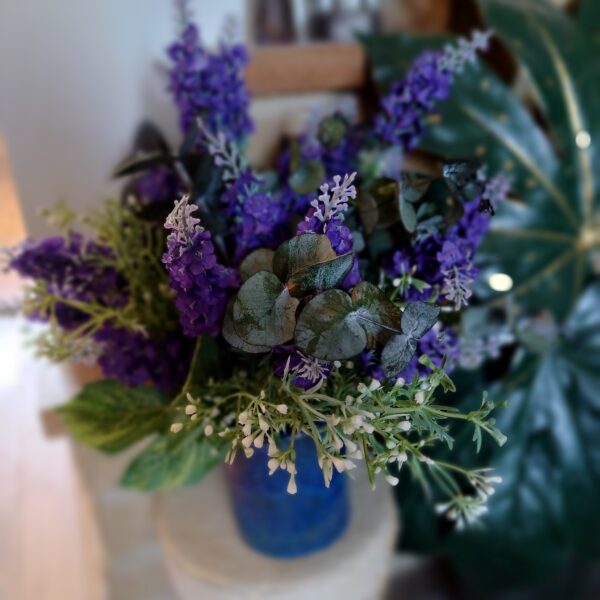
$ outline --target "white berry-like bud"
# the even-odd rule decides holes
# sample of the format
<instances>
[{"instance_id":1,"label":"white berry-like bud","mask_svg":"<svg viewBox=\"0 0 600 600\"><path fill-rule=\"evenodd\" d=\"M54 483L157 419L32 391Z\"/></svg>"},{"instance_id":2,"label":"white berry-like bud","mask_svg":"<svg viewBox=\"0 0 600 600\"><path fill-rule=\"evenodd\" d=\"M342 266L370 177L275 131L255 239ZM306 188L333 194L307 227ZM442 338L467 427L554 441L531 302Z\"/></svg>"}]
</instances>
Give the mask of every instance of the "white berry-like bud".
<instances>
[{"instance_id":1,"label":"white berry-like bud","mask_svg":"<svg viewBox=\"0 0 600 600\"><path fill-rule=\"evenodd\" d=\"M179 433L183 428L183 424L181 423L173 423L170 428L170 431L173 433Z\"/></svg>"}]
</instances>

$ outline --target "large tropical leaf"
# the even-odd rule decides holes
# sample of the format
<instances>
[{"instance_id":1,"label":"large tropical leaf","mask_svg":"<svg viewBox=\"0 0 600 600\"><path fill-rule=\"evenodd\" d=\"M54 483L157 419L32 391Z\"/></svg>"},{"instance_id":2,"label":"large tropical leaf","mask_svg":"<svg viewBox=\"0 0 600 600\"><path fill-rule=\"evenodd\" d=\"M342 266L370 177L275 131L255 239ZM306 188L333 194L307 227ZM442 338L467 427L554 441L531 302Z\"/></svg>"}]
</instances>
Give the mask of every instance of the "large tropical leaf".
<instances>
[{"instance_id":1,"label":"large tropical leaf","mask_svg":"<svg viewBox=\"0 0 600 600\"><path fill-rule=\"evenodd\" d=\"M451 158L478 154L493 173L501 170L513 174L513 189L518 200L501 206L485 248L500 271L510 274L515 283L513 294L525 310L549 309L560 324L558 340L539 355L521 348L508 377L490 392L498 399L508 400L508 409L499 416L498 425L510 438L503 448L485 447L481 456L472 457L470 440L455 445L466 464L491 465L505 478L491 501L482 529L442 536L443 528L422 526L423 500L416 492L403 495L409 545L423 549L444 549L457 562L504 584L551 575L576 556L600 555L600 400L600 283L590 283L588 259L591 250L600 244L597 184L600 174L600 163L594 158L600 132L596 85L597 61L591 56L600 10L594 0L582 0L578 19L573 19L539 0L480 0L484 19L522 66L532 84L539 113L532 112L490 68L482 64L471 66L456 78L452 98L440 106L440 114L433 117L421 148ZM396 36L365 38L375 77L383 88L405 70L403 62L429 47L441 46L447 40ZM480 376L470 375L472 390Z\"/></svg>"},{"instance_id":2,"label":"large tropical leaf","mask_svg":"<svg viewBox=\"0 0 600 600\"><path fill-rule=\"evenodd\" d=\"M422 148L451 159L477 153L494 173L501 170L513 175L513 190L521 202L508 202L500 209L486 248L498 258L497 267L512 277L515 283L514 294L527 309L548 308L560 319L566 316L581 291L587 272L586 256L592 246L600 241L590 228L598 209L596 180L600 175L600 164L594 160L595 140L600 134L600 115L594 115L596 97L584 34L573 20L539 0L483 0L482 5L487 22L514 54L529 75L548 126L544 127L491 69L482 64L470 66L456 78L451 100L440 104L440 115L434 115ZM397 36L369 37L364 40L371 59L376 80L384 87L403 73L406 58L418 54L423 48L443 45L446 40L435 38L414 38ZM586 148L586 143L587 134L592 143Z\"/></svg>"}]
</instances>

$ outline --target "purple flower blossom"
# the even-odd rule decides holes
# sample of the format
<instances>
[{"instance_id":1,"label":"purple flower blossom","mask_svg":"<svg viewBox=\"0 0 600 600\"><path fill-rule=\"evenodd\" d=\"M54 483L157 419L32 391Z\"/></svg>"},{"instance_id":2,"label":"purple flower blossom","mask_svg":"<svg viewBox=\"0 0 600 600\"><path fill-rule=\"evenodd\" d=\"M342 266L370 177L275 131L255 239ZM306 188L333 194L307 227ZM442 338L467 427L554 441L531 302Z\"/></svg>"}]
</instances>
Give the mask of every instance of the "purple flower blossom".
<instances>
[{"instance_id":1,"label":"purple flower blossom","mask_svg":"<svg viewBox=\"0 0 600 600\"><path fill-rule=\"evenodd\" d=\"M175 302L180 314L180 321L185 335L194 337L204 334L215 336L219 334L221 324L230 290L238 285L236 272L220 264L215 255L210 232L201 227L199 220L191 214L198 208L189 204L189 198L185 197L175 203L175 207L165 222L165 228L172 230L167 239L167 250L162 259L169 273L171 287L175 292Z\"/></svg>"},{"instance_id":2,"label":"purple flower blossom","mask_svg":"<svg viewBox=\"0 0 600 600\"><path fill-rule=\"evenodd\" d=\"M98 304L102 306L117 307L125 306L126 301L125 282L121 276L113 267L106 264L106 259L112 257L112 251L107 247L92 241L86 243L80 234L72 233L67 237L50 237L37 242L26 242L9 261L8 267L18 272L21 276L44 284L48 293L60 299L55 305L55 316L58 323L64 329L71 330L85 323L90 318L86 313L69 304L68 301ZM51 315L39 314L31 316L46 321Z\"/></svg>"},{"instance_id":3,"label":"purple flower blossom","mask_svg":"<svg viewBox=\"0 0 600 600\"><path fill-rule=\"evenodd\" d=\"M374 124L375 133L384 143L402 148L405 152L414 149L424 133L426 116L433 111L438 102L446 100L449 96L454 74L460 72L466 63L474 61L477 51L487 49L490 33L476 31L470 40L460 39L457 46L448 46L442 51L426 51L416 59L404 79L394 83L389 93L382 100L382 112L376 116Z\"/></svg>"},{"instance_id":4,"label":"purple flower blossom","mask_svg":"<svg viewBox=\"0 0 600 600\"><path fill-rule=\"evenodd\" d=\"M182 32L180 39L169 47L168 52L172 64L169 75L169 87L180 113L180 124L184 134L188 132L198 117L202 117L208 128L213 134L220 132L225 135L228 141L239 141L252 131L253 126L248 115L249 95L246 89L243 77L243 69L249 60L244 45L237 43L221 43L218 51L211 53L206 50L200 40L198 30L194 24L188 24Z\"/></svg>"},{"instance_id":5,"label":"purple flower blossom","mask_svg":"<svg viewBox=\"0 0 600 600\"><path fill-rule=\"evenodd\" d=\"M274 353L275 369L275 374L280 377L284 377L287 371L292 376L294 385L306 390L313 388L325 382L331 371L332 366L330 362L317 359L306 355L299 350L294 346L283 346L275 349Z\"/></svg>"},{"instance_id":6,"label":"purple flower blossom","mask_svg":"<svg viewBox=\"0 0 600 600\"><path fill-rule=\"evenodd\" d=\"M279 195L273 195L264 191L264 182L249 170L244 170L228 187L222 197L222 201L226 206L226 212L232 219L231 237L235 246L234 257L236 263L240 261L251 251L259 247L277 248L288 236L288 216L285 205Z\"/></svg>"},{"instance_id":7,"label":"purple flower blossom","mask_svg":"<svg viewBox=\"0 0 600 600\"><path fill-rule=\"evenodd\" d=\"M171 332L161 339L151 338L139 332L107 325L94 335L94 340L100 347L99 364L105 376L116 380L125 385L136 386L151 383L166 391L178 390L184 382L190 366L193 349L193 341L183 336L180 331Z\"/></svg>"}]
</instances>

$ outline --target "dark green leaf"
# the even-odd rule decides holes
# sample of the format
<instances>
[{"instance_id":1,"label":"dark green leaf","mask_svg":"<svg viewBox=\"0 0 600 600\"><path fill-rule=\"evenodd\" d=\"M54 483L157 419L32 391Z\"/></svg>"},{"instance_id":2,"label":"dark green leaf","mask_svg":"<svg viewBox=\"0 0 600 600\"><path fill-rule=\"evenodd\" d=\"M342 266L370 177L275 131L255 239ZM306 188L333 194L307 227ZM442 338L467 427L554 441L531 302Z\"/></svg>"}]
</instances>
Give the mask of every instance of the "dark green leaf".
<instances>
[{"instance_id":1,"label":"dark green leaf","mask_svg":"<svg viewBox=\"0 0 600 600\"><path fill-rule=\"evenodd\" d=\"M88 384L67 404L60 407L59 411L69 431L81 442L107 452L116 452L125 448L152 433L161 430L166 424L166 410L167 398L157 389L145 386L130 388L111 380L102 380Z\"/></svg>"},{"instance_id":2,"label":"dark green leaf","mask_svg":"<svg viewBox=\"0 0 600 600\"><path fill-rule=\"evenodd\" d=\"M162 491L192 484L197 482L224 458L224 449L215 445L215 440L211 440L199 435L198 431L193 430L185 433L163 435L158 437L133 460L128 467L122 479L122 485L141 491Z\"/></svg>"},{"instance_id":3,"label":"dark green leaf","mask_svg":"<svg viewBox=\"0 0 600 600\"><path fill-rule=\"evenodd\" d=\"M431 176L419 173L406 172L402 172L399 183L400 187L400 198L412 203L416 202L422 198L428 190L432 180Z\"/></svg>"},{"instance_id":4,"label":"dark green leaf","mask_svg":"<svg viewBox=\"0 0 600 600\"><path fill-rule=\"evenodd\" d=\"M342 141L348 130L348 122L344 116L338 113L336 113L322 120L319 126L318 137L319 141L328 149L334 148Z\"/></svg>"},{"instance_id":5,"label":"dark green leaf","mask_svg":"<svg viewBox=\"0 0 600 600\"><path fill-rule=\"evenodd\" d=\"M289 184L293 191L299 194L306 194L317 191L325 179L326 174L325 169L320 160L313 159L301 160L296 170L294 170L289 179Z\"/></svg>"},{"instance_id":6,"label":"dark green leaf","mask_svg":"<svg viewBox=\"0 0 600 600\"><path fill-rule=\"evenodd\" d=\"M172 163L174 159L171 155L162 151L158 151L140 155L127 159L118 165L113 172L113 177L117 178L122 177L127 175L131 175L143 172L153 167Z\"/></svg>"},{"instance_id":7,"label":"dark green leaf","mask_svg":"<svg viewBox=\"0 0 600 600\"><path fill-rule=\"evenodd\" d=\"M299 301L291 296L288 290L275 274L261 271L248 279L242 286L239 291L233 306L233 320L237 334L248 344L256 346L270 346L281 345L293 338L295 325L295 314Z\"/></svg>"},{"instance_id":8,"label":"dark green leaf","mask_svg":"<svg viewBox=\"0 0 600 600\"><path fill-rule=\"evenodd\" d=\"M382 352L381 360L385 375L388 377L394 377L406 367L416 352L417 342L415 338L402 334L391 338L385 346Z\"/></svg>"},{"instance_id":9,"label":"dark green leaf","mask_svg":"<svg viewBox=\"0 0 600 600\"><path fill-rule=\"evenodd\" d=\"M355 308L367 308L366 312L361 313L360 323L367 333L370 346L375 346L376 342L384 343L392 335L399 331L402 316L402 312L389 299L382 290L369 282L363 281L354 287L352 291L352 303Z\"/></svg>"},{"instance_id":10,"label":"dark green leaf","mask_svg":"<svg viewBox=\"0 0 600 600\"><path fill-rule=\"evenodd\" d=\"M402 332L411 337L419 339L434 326L439 316L440 308L434 305L422 302L412 302L407 304L403 312L401 324Z\"/></svg>"},{"instance_id":11,"label":"dark green leaf","mask_svg":"<svg viewBox=\"0 0 600 600\"><path fill-rule=\"evenodd\" d=\"M262 248L254 251L244 258L239 268L241 277L245 281L255 274L261 271L273 272L273 263L274 251L266 248Z\"/></svg>"}]
</instances>

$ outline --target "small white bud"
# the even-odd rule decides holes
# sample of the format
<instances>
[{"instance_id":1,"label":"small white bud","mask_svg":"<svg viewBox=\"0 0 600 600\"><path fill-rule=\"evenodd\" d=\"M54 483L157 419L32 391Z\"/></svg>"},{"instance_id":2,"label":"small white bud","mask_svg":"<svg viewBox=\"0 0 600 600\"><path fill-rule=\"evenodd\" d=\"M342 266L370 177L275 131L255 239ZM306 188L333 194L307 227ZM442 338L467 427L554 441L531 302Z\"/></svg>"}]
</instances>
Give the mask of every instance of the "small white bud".
<instances>
[{"instance_id":1,"label":"small white bud","mask_svg":"<svg viewBox=\"0 0 600 600\"><path fill-rule=\"evenodd\" d=\"M244 437L242 441L242 445L246 448L250 448L252 445L253 441L253 437L251 435L247 435L249 436Z\"/></svg>"},{"instance_id":2,"label":"small white bud","mask_svg":"<svg viewBox=\"0 0 600 600\"><path fill-rule=\"evenodd\" d=\"M250 458L252 457L254 453L254 449L252 448L246 448L246 446L243 450L246 457L246 458Z\"/></svg>"},{"instance_id":3,"label":"small white bud","mask_svg":"<svg viewBox=\"0 0 600 600\"><path fill-rule=\"evenodd\" d=\"M205 436L209 437L210 436L213 434L214 430L213 426L209 424L204 428L204 432Z\"/></svg>"},{"instance_id":4,"label":"small white bud","mask_svg":"<svg viewBox=\"0 0 600 600\"><path fill-rule=\"evenodd\" d=\"M173 433L179 433L183 428L183 424L181 423L173 423L170 427L170 431Z\"/></svg>"},{"instance_id":5,"label":"small white bud","mask_svg":"<svg viewBox=\"0 0 600 600\"><path fill-rule=\"evenodd\" d=\"M254 441L254 446L259 449L263 447L264 441L264 433L262 433L256 437Z\"/></svg>"},{"instance_id":6,"label":"small white bud","mask_svg":"<svg viewBox=\"0 0 600 600\"><path fill-rule=\"evenodd\" d=\"M399 481L399 479L398 478L391 475L388 475L385 477L387 481L391 486L395 486L398 485Z\"/></svg>"},{"instance_id":7,"label":"small white bud","mask_svg":"<svg viewBox=\"0 0 600 600\"><path fill-rule=\"evenodd\" d=\"M261 430L261 431L265 432L268 431L269 427L268 423L267 422L263 417L259 415L259 426Z\"/></svg>"},{"instance_id":8,"label":"small white bud","mask_svg":"<svg viewBox=\"0 0 600 600\"><path fill-rule=\"evenodd\" d=\"M349 369L353 369L354 367L354 363L351 361L347 361L345 366Z\"/></svg>"},{"instance_id":9,"label":"small white bud","mask_svg":"<svg viewBox=\"0 0 600 600\"><path fill-rule=\"evenodd\" d=\"M271 475L280 467L278 459L272 458L268 461L267 465L269 469L269 475Z\"/></svg>"},{"instance_id":10,"label":"small white bud","mask_svg":"<svg viewBox=\"0 0 600 600\"><path fill-rule=\"evenodd\" d=\"M239 414L238 419L239 423L243 425L248 421L249 416L248 412L244 411L243 412Z\"/></svg>"},{"instance_id":11,"label":"small white bud","mask_svg":"<svg viewBox=\"0 0 600 600\"><path fill-rule=\"evenodd\" d=\"M250 435L252 430L252 426L250 422L246 422L248 423L245 423L242 429L242 431L246 437Z\"/></svg>"},{"instance_id":12,"label":"small white bud","mask_svg":"<svg viewBox=\"0 0 600 600\"><path fill-rule=\"evenodd\" d=\"M398 453L397 458L398 463L401 464L407 461L408 459L407 453L404 451L402 451Z\"/></svg>"},{"instance_id":13,"label":"small white bud","mask_svg":"<svg viewBox=\"0 0 600 600\"><path fill-rule=\"evenodd\" d=\"M425 395L423 391L418 391L415 395L415 402L420 405L424 403L425 399Z\"/></svg>"},{"instance_id":14,"label":"small white bud","mask_svg":"<svg viewBox=\"0 0 600 600\"><path fill-rule=\"evenodd\" d=\"M394 287L398 287L400 286L402 281L401 278L394 278L392 282L392 284Z\"/></svg>"},{"instance_id":15,"label":"small white bud","mask_svg":"<svg viewBox=\"0 0 600 600\"><path fill-rule=\"evenodd\" d=\"M335 360L337 361L334 361L334 367L339 369L340 367L341 369L341 362L339 360Z\"/></svg>"},{"instance_id":16,"label":"small white bud","mask_svg":"<svg viewBox=\"0 0 600 600\"><path fill-rule=\"evenodd\" d=\"M374 391L380 388L381 388L381 382L378 380L374 378L371 382L369 386L369 390Z\"/></svg>"},{"instance_id":17,"label":"small white bud","mask_svg":"<svg viewBox=\"0 0 600 600\"><path fill-rule=\"evenodd\" d=\"M196 412L197 414L197 408L196 406L192 404L188 404L185 408L185 414L189 416L194 415Z\"/></svg>"},{"instance_id":18,"label":"small white bud","mask_svg":"<svg viewBox=\"0 0 600 600\"><path fill-rule=\"evenodd\" d=\"M287 492L292 495L296 494L297 492L297 487L295 479L295 475L292 474L289 481L287 488Z\"/></svg>"},{"instance_id":19,"label":"small white bud","mask_svg":"<svg viewBox=\"0 0 600 600\"><path fill-rule=\"evenodd\" d=\"M408 421L399 421L397 425L398 429L399 429L406 432L410 430L411 428L411 423Z\"/></svg>"},{"instance_id":20,"label":"small white bud","mask_svg":"<svg viewBox=\"0 0 600 600\"><path fill-rule=\"evenodd\" d=\"M280 413L284 415L286 415L288 412L288 406L285 404L280 404L276 406L276 410Z\"/></svg>"},{"instance_id":21,"label":"small white bud","mask_svg":"<svg viewBox=\"0 0 600 600\"><path fill-rule=\"evenodd\" d=\"M397 387L402 387L404 386L406 382L405 382L404 378L400 377L398 378L397 378L395 383L394 386Z\"/></svg>"}]
</instances>

